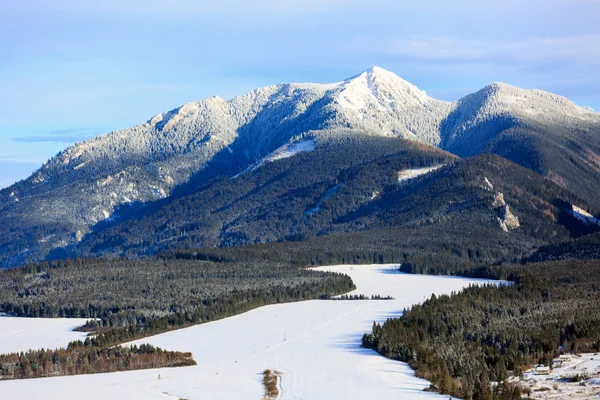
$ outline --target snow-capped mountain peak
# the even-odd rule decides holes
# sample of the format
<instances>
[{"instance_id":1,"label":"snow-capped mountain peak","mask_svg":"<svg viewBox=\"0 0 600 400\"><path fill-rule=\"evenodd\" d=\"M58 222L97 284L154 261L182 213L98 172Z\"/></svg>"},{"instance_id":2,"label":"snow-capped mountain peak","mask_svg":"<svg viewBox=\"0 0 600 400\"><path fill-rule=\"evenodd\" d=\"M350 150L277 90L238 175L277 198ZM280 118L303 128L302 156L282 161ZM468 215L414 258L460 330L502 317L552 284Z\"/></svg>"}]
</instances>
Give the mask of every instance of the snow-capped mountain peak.
<instances>
[{"instance_id":1,"label":"snow-capped mountain peak","mask_svg":"<svg viewBox=\"0 0 600 400\"><path fill-rule=\"evenodd\" d=\"M341 90L337 96L338 104L348 108L361 109L370 104L382 109L394 109L401 106L416 103L424 104L431 100L424 91L419 90L417 87L404 80L394 73L376 66L368 69L357 75L342 82L340 85Z\"/></svg>"},{"instance_id":2,"label":"snow-capped mountain peak","mask_svg":"<svg viewBox=\"0 0 600 400\"><path fill-rule=\"evenodd\" d=\"M355 76L340 83L336 89L332 90L331 97L338 115L344 116L343 122L351 127L383 136L396 136L435 145L440 144L440 124L453 107L452 103L436 100L428 96L425 92L391 72L378 67L372 67Z\"/></svg>"}]
</instances>

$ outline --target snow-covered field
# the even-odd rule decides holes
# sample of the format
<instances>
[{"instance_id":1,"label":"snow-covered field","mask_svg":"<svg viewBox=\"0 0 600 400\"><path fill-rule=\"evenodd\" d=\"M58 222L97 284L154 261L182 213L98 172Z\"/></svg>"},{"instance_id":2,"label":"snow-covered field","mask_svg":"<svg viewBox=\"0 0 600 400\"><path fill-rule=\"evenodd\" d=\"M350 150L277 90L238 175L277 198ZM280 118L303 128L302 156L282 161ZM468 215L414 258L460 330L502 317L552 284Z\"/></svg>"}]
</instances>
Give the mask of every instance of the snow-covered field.
<instances>
[{"instance_id":1,"label":"snow-covered field","mask_svg":"<svg viewBox=\"0 0 600 400\"><path fill-rule=\"evenodd\" d=\"M71 331L75 328L84 324L86 319L53 319L31 318L20 318L0 315L0 354L24 351L31 349L49 348L52 349L65 346L68 342L80 339L85 339L86 333Z\"/></svg>"},{"instance_id":2,"label":"snow-covered field","mask_svg":"<svg viewBox=\"0 0 600 400\"><path fill-rule=\"evenodd\" d=\"M391 316L398 316L404 308L430 297L432 293L439 294L458 290L472 283L481 283L486 281L459 278L412 275L397 273L393 265L376 265L372 266L335 266L320 269L350 274L357 287L356 294L393 296L396 300L338 301L311 301L263 307L237 316L152 337L137 342L147 342L168 349L192 352L198 365L194 367L161 369L79 376L0 382L1 399L82 399L236 399L262 399L262 371L267 368L283 372L281 399L329 400L342 399L405 399L448 398L422 391L429 383L416 377L406 364L385 359L373 351L359 348L363 333L369 331L374 320L382 321ZM64 331L63 345L73 339ZM27 347L35 347L36 341L32 340Z\"/></svg>"}]
</instances>

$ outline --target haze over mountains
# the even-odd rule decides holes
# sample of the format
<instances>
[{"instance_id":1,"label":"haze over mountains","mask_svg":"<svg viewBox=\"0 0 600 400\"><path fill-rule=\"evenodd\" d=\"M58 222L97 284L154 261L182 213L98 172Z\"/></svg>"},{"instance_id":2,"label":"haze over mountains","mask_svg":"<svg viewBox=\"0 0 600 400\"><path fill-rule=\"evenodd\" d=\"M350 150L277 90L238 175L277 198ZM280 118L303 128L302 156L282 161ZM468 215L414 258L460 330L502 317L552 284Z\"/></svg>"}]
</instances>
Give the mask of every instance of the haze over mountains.
<instances>
[{"instance_id":1,"label":"haze over mountains","mask_svg":"<svg viewBox=\"0 0 600 400\"><path fill-rule=\"evenodd\" d=\"M552 202L560 198L596 214L600 195L600 114L575 105L561 96L494 83L453 103L437 100L390 72L375 66L350 79L331 84L285 84L261 88L228 101L214 97L160 114L137 126L78 143L55 156L29 178L0 192L0 264L7 267L48 257L103 255L143 256L178 247L227 246L268 241L298 239L388 226L419 226L431 217L433 225L445 223L443 217L467 216L476 204L489 204L479 210L502 235L511 235L496 219L505 219L511 206L529 215L535 209L548 212L548 221L524 228L522 221L538 216L520 215L522 230L532 237L540 226L565 239L571 229L549 226L565 222L557 216L565 211ZM502 165L490 186L502 187L504 205L492 205L498 190L486 188L486 165ZM398 184L398 172L429 167L441 167L425 177ZM509 162L484 157L465 163L459 159L485 153L497 154L536 173L525 185L524 170ZM437 202L419 202L405 197L420 191L432 193ZM463 180L456 167L468 175L483 171L476 181ZM541 193L531 194L529 185L544 186ZM411 207L398 210L400 199ZM505 195L513 180L512 198ZM456 202L464 207L447 207L448 202ZM543 244L541 236L530 244Z\"/></svg>"}]
</instances>

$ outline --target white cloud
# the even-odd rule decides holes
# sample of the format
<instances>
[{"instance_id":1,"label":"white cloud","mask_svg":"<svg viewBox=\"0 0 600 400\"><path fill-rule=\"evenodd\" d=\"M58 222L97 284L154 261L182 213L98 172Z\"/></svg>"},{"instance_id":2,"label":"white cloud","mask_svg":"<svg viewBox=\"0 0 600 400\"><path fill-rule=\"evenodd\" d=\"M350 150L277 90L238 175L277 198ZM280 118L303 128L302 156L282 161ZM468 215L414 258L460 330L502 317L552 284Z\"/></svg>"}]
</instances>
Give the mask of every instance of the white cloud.
<instances>
[{"instance_id":1,"label":"white cloud","mask_svg":"<svg viewBox=\"0 0 600 400\"><path fill-rule=\"evenodd\" d=\"M440 60L475 61L500 60L523 62L567 62L587 64L600 64L600 34L583 35L559 37L531 37L519 40L509 41L500 41L477 39L460 39L452 37L404 38L398 38L389 41L383 51L392 55L419 59Z\"/></svg>"}]
</instances>

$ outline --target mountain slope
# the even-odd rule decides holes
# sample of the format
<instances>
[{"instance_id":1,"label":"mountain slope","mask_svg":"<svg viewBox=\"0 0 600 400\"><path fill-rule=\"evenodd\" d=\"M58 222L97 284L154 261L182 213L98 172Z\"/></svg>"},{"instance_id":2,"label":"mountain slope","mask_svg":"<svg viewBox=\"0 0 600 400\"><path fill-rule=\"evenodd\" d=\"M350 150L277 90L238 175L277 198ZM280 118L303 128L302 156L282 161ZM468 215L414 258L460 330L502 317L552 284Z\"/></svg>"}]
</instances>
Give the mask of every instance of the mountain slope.
<instances>
[{"instance_id":1,"label":"mountain slope","mask_svg":"<svg viewBox=\"0 0 600 400\"><path fill-rule=\"evenodd\" d=\"M334 138L316 139L315 150L298 153L292 157L282 158L262 164L260 168L250 169L232 178L217 178L205 184L193 193L179 198L150 205L141 213L136 213L131 220L126 214L122 223L118 219L112 223L98 225L95 232L87 236L74 248L77 254L125 254L132 256L183 247L216 246L228 246L287 239L302 239L333 231L332 221L370 201L387 185L394 184L397 172L403 169L454 162L457 157L432 147L393 138L377 138L367 135L344 135Z\"/></svg>"},{"instance_id":2,"label":"mountain slope","mask_svg":"<svg viewBox=\"0 0 600 400\"><path fill-rule=\"evenodd\" d=\"M442 123L442 138L441 147L462 157L485 153L498 154L535 171L577 194L591 203L596 202L600 197L600 114L577 106L566 98L538 90L527 90L500 83L494 83L475 93L458 100L456 107Z\"/></svg>"},{"instance_id":3,"label":"mountain slope","mask_svg":"<svg viewBox=\"0 0 600 400\"><path fill-rule=\"evenodd\" d=\"M397 139L367 138L319 143L314 151L300 153L294 157L278 160L234 178L217 180L195 193L155 207L144 215L99 229L76 245L53 253L53 257L60 258L91 255L138 257L184 248L225 247L286 240L299 241L349 232L360 232L364 241L377 249L384 245L378 238L374 244L364 236L380 238L381 232L393 236L394 247L412 253L418 248L420 254L446 253L440 250L455 246L471 257L494 262L501 259L517 259L550 241L562 240L587 231L584 224L568 213L567 204L574 202L585 205L584 201L535 173L496 156L481 156L463 161L435 148ZM334 252L346 247L342 241L328 250ZM405 180L406 171L415 171L414 177ZM360 151L370 148L367 157Z\"/></svg>"},{"instance_id":4,"label":"mountain slope","mask_svg":"<svg viewBox=\"0 0 600 400\"><path fill-rule=\"evenodd\" d=\"M503 84L493 84L454 103L435 100L391 72L374 67L352 78L332 84L285 84L265 87L227 101L216 97L185 105L154 117L142 124L76 144L55 156L29 178L0 192L0 265L8 266L44 258L52 250L75 246L86 235L96 233L125 218L142 218L154 209L204 190L208 183L220 177L235 177L266 166L280 157L305 157L315 143L324 145L367 135L386 143L384 138L401 138L439 147L463 157L489 152L501 155L546 177L595 206L600 195L600 114L588 111L559 96L536 90L523 90ZM227 245L247 241L228 236L208 243ZM323 173L331 179L340 171L325 163ZM374 144L370 142L364 149L352 148L353 153L369 152ZM216 219L215 224L232 224ZM314 226L306 230L326 228ZM358 206L362 200L352 202Z\"/></svg>"}]
</instances>

